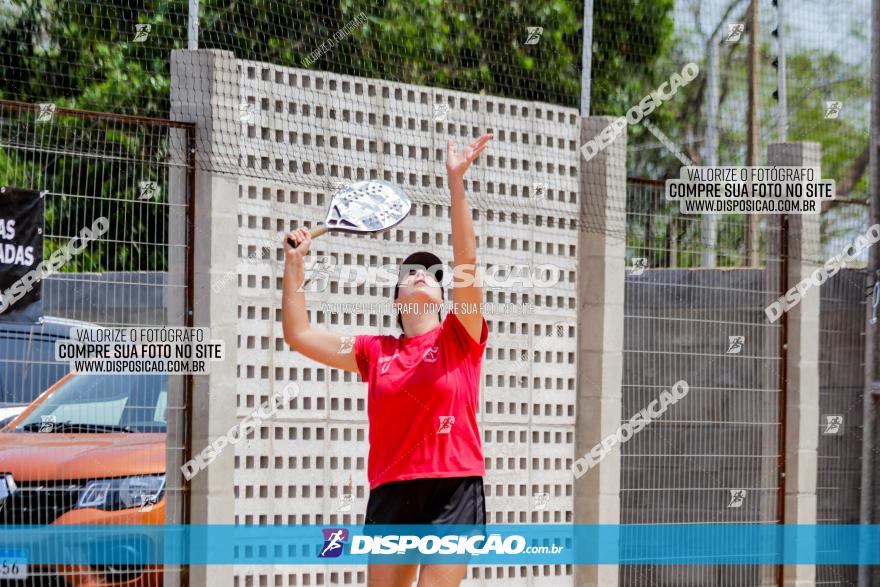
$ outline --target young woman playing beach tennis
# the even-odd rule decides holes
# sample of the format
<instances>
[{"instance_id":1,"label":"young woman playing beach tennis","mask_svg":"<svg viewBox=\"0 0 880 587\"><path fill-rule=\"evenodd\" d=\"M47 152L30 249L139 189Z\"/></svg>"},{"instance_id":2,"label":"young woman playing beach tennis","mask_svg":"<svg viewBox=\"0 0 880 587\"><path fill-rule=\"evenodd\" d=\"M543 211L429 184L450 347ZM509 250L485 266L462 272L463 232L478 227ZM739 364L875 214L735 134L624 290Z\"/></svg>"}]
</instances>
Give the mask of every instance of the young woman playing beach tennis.
<instances>
[{"instance_id":1,"label":"young woman playing beach tennis","mask_svg":"<svg viewBox=\"0 0 880 587\"><path fill-rule=\"evenodd\" d=\"M427 251L410 254L402 264L394 294L402 336L348 335L310 328L302 286L305 278L304 259L312 240L306 227L285 234L285 266L283 284L282 315L285 340L294 350L325 365L358 373L368 385L369 452L368 475L370 490L365 519L367 525L398 524L448 524L481 525L486 523L483 478L485 471L477 419L481 365L489 330L482 313L482 290L476 278L476 240L463 178L472 163L486 147L493 136L486 134L456 153L452 139L448 140L446 163L451 202L451 226L453 258L452 304L444 319L437 310L443 302L443 270L440 258ZM409 587L418 576L418 587L458 586L466 572L466 564L369 565L369 586ZM288 236L298 245L292 248Z\"/></svg>"}]
</instances>

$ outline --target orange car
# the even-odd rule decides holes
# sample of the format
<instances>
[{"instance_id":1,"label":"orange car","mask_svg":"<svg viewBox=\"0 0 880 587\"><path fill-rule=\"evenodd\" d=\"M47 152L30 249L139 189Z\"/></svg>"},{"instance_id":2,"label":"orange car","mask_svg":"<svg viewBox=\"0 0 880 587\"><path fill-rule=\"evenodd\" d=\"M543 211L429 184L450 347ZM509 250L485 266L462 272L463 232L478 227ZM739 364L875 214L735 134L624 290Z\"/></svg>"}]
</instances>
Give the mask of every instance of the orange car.
<instances>
[{"instance_id":1,"label":"orange car","mask_svg":"<svg viewBox=\"0 0 880 587\"><path fill-rule=\"evenodd\" d=\"M31 405L0 432L0 525L91 524L135 525L163 523L165 507L165 467L167 376L151 374L91 374L69 373L38 397ZM0 581L29 579L62 578L70 586L114 585L137 586L162 584L162 569L139 566L87 565L59 568L29 567L19 552L10 554L0 551L0 563L12 563L0 566Z\"/></svg>"}]
</instances>

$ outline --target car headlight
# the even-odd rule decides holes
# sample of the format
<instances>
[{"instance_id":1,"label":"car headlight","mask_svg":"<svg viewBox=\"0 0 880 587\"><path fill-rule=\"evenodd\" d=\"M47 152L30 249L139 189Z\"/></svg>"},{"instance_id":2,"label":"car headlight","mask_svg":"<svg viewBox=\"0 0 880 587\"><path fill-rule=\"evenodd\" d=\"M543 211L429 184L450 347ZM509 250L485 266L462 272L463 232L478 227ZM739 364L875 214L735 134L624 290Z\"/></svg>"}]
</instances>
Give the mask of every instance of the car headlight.
<instances>
[{"instance_id":1,"label":"car headlight","mask_svg":"<svg viewBox=\"0 0 880 587\"><path fill-rule=\"evenodd\" d=\"M163 495L165 486L165 475L155 475L134 476L114 479L99 479L88 482L80 494L76 508L93 508L105 510L116 510L142 507L157 503Z\"/></svg>"}]
</instances>

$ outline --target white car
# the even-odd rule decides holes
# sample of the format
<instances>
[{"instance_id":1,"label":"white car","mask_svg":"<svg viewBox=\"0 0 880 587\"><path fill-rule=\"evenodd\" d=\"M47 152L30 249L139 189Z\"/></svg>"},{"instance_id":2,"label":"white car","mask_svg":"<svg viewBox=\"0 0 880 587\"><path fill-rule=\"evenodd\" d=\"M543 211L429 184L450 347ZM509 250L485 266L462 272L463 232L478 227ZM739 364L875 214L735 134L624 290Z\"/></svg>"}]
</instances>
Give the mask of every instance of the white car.
<instances>
[{"instance_id":1,"label":"white car","mask_svg":"<svg viewBox=\"0 0 880 587\"><path fill-rule=\"evenodd\" d=\"M27 405L20 405L16 406L8 406L0 407L0 430L27 408Z\"/></svg>"}]
</instances>

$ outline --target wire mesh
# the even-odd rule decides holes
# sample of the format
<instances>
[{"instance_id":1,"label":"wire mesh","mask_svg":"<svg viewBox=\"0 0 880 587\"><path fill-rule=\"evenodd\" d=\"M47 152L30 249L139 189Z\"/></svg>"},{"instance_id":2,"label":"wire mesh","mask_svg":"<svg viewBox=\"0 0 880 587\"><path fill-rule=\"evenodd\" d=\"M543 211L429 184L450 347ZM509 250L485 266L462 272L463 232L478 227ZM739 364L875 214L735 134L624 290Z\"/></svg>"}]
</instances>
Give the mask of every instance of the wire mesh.
<instances>
[{"instance_id":1,"label":"wire mesh","mask_svg":"<svg viewBox=\"0 0 880 587\"><path fill-rule=\"evenodd\" d=\"M660 203L663 187L630 178L627 194L629 239L627 250L630 268L626 280L623 404L621 419L627 421L680 379L691 386L687 396L621 448L621 523L643 524L696 523L775 523L779 516L779 412L780 326L768 323L762 307L777 296L779 257L763 256L762 267L735 267L716 270L678 268L697 265L704 251L699 239L700 217L686 217ZM621 585L729 584L734 585L775 585L773 566L711 565L690 567L633 565L621 567ZM723 240L711 254L728 261L741 259L744 246L732 247ZM744 219L727 216L721 234L744 232ZM766 239L779 239L778 232L770 231Z\"/></svg>"},{"instance_id":2,"label":"wire mesh","mask_svg":"<svg viewBox=\"0 0 880 587\"><path fill-rule=\"evenodd\" d=\"M236 454L235 517L241 523L315 523L358 520L364 485L366 406L352 375L317 367L286 351L278 322L279 232L318 221L338 184L377 177L403 185L417 205L411 225L363 242L346 237L316 245L314 254L368 267L398 260L401 246L448 248L448 199L443 171L446 136L461 144L489 131L496 135L491 148L476 163L466 183L486 263L554 261L565 270L566 282L555 292L487 291L487 301L542 303L541 319L492 318L482 410L492 522L570 522L573 484L563 479L572 453L575 405L574 334L545 346L546 330L558 321L575 321L582 302L574 284L580 232L625 237L627 250L623 419L640 410L679 378L689 381L692 395L623 447L621 522L776 523L779 511L780 325L767 323L762 309L780 294L777 231L766 216L684 216L663 198L662 180L679 176L682 165L752 165L764 162L768 145L783 138L819 142L824 176L836 179L838 198L867 202L870 2L785 2L784 23L776 5L745 0L593 1L589 113L620 117L693 61L700 75L638 123L627 125L626 174L579 184L585 139L577 106L581 92L582 7L580 2L291 2L199 2L199 48L230 52L231 59L196 68L179 51L187 46L188 3L182 0L37 2L10 0L0 8L0 97L39 104L45 114L66 107L149 117L194 120L211 153L197 153L196 169L233 175L239 191L238 291L239 419L267 397L266 387L284 379L312 383L320 388ZM52 315L107 325L175 324L166 303L185 294L180 270L186 250L171 226L187 206L168 199L186 159L176 132L163 125L56 113L52 123L35 122L38 112L5 107L0 164L5 184L48 186L47 255L99 213L113 219L112 231L45 284L45 307ZM860 403L859 383L836 377L836 363L858 371L859 274L849 270L822 289L822 414ZM853 520L855 435L820 436L820 521ZM775 568L722 566L691 568L623 567L620 583L770 585L777 580ZM827 204L815 263L822 263L867 227L865 206ZM361 570L304 569L296 572L259 568L236 572L237 584L256 585L294 581L364 582ZM572 583L571 568L472 569L471 580ZM392 330L391 316L326 311L310 307L314 323L331 328ZM627 174L627 209L604 210L590 189L601 182L621 190ZM330 299L387 299L383 288L332 283ZM58 377L53 374L15 375L22 384L10 396L17 405ZM820 569L825 584L848 584L851 569ZM31 356L18 362L41 373L50 360ZM549 495L549 508L535 509L536 494ZM843 430L858 431L856 407ZM347 495L356 509L340 511L338 500ZM776 75L786 65L785 97ZM334 441L350 452L330 455ZM143 184L158 194L142 201ZM168 410L180 419L188 406Z\"/></svg>"},{"instance_id":3,"label":"wire mesh","mask_svg":"<svg viewBox=\"0 0 880 587\"><path fill-rule=\"evenodd\" d=\"M868 300L867 276L861 260L841 272L837 278L823 286L819 347L820 353L820 398L817 497L817 524L857 524L860 520L859 506L861 473L864 376L865 307ZM866 216L862 206L844 206L832 212L842 218L825 224L823 233L827 257L840 253L844 235L863 234L867 227ZM857 567L824 565L817 568L816 585L857 585Z\"/></svg>"},{"instance_id":4,"label":"wire mesh","mask_svg":"<svg viewBox=\"0 0 880 587\"><path fill-rule=\"evenodd\" d=\"M187 253L191 245L186 231L174 230L174 218L188 218L190 162L187 152L192 129L188 125L58 110L42 121L40 108L6 102L0 104L0 185L36 188L44 194L45 218L42 228L44 260L104 218L107 226L81 247L42 282L41 311L22 311L13 304L0 320L0 407L10 414L34 406L0 435L0 472L12 476L16 488L0 510L0 525L38 525L69 523L154 524L183 519L184 491L175 475L166 476L166 462L179 462L186 442L187 384L179 375L92 375L74 372L67 361L56 361L55 342L68 339L72 327L186 325ZM159 584L180 572L176 567L94 565L68 568L32 565L26 575L32 584L90 581ZM138 503L127 488L134 482L151 486L151 499ZM68 451L52 450L61 437ZM88 500L104 490L105 500Z\"/></svg>"}]
</instances>

